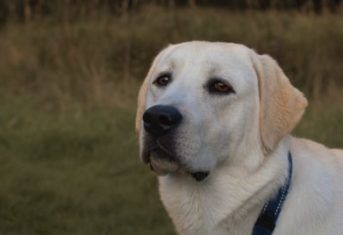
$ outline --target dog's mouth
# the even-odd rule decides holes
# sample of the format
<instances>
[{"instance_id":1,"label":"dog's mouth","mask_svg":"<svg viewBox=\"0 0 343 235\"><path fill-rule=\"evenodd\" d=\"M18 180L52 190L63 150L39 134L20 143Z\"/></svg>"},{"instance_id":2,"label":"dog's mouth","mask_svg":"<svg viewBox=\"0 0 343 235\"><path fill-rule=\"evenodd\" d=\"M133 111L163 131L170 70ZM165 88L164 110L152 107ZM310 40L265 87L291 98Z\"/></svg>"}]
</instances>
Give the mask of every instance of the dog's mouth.
<instances>
[{"instance_id":1,"label":"dog's mouth","mask_svg":"<svg viewBox=\"0 0 343 235\"><path fill-rule=\"evenodd\" d=\"M177 172L180 168L180 164L178 162L171 158L169 154L162 149L160 148L155 148L150 154L149 162L151 170L153 170L156 174L161 175L165 175L171 173Z\"/></svg>"},{"instance_id":2,"label":"dog's mouth","mask_svg":"<svg viewBox=\"0 0 343 235\"><path fill-rule=\"evenodd\" d=\"M162 144L159 140L154 140L156 141L151 141L147 144L146 145L146 150L143 151L143 160L145 163L150 165L151 170L155 172L158 175L165 175L169 173L173 173L178 171L180 168L180 163L176 160L174 159L177 159L171 151Z\"/></svg>"},{"instance_id":3,"label":"dog's mouth","mask_svg":"<svg viewBox=\"0 0 343 235\"><path fill-rule=\"evenodd\" d=\"M210 172L208 171L195 171L190 169L182 164L175 155L158 140L157 140L152 143L150 142L148 147L143 153L143 162L150 165L150 169L160 176L176 173L184 174L188 174L198 182L202 181L207 178Z\"/></svg>"},{"instance_id":4,"label":"dog's mouth","mask_svg":"<svg viewBox=\"0 0 343 235\"><path fill-rule=\"evenodd\" d=\"M207 178L210 172L208 171L200 171L196 172L190 173L193 178L197 181L199 182L202 181Z\"/></svg>"}]
</instances>

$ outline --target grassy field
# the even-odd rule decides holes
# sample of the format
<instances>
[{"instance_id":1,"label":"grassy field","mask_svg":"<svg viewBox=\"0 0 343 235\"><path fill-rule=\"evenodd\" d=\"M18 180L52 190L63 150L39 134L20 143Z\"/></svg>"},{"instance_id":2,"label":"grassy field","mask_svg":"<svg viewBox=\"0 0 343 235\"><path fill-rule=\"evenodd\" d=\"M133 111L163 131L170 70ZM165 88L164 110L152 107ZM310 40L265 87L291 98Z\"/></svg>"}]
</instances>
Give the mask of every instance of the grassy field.
<instances>
[{"instance_id":1,"label":"grassy field","mask_svg":"<svg viewBox=\"0 0 343 235\"><path fill-rule=\"evenodd\" d=\"M138 160L136 138L134 131L134 118L136 93L154 55L167 44L194 39L241 42L275 57L294 83L310 97L310 105L304 118L295 132L296 135L311 138L333 147L343 147L342 65L343 51L343 17L338 15L308 16L292 13L278 13L274 12L260 13L249 12L243 13L199 9L195 11L183 10L169 12L155 8L148 8L127 19L113 16L107 16L59 22L46 20L22 24L10 22L0 30L0 155L0 234L76 234L84 235L105 234L174 234L171 223L163 209L158 197L155 177Z\"/></svg>"}]
</instances>

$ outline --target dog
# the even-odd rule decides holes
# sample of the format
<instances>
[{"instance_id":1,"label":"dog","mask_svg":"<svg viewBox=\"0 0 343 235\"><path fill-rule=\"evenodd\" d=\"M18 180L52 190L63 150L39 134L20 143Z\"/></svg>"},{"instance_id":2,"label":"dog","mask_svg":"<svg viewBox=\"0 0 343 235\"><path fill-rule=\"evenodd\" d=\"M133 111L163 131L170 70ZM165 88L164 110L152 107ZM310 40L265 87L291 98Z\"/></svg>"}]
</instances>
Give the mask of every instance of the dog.
<instances>
[{"instance_id":1,"label":"dog","mask_svg":"<svg viewBox=\"0 0 343 235\"><path fill-rule=\"evenodd\" d=\"M307 101L303 94L293 86L275 60L267 55L259 55L253 50L243 45L231 43L192 41L168 46L157 55L139 91L136 118L136 128L139 138L140 157L158 176L160 197L179 234L186 235L220 235L224 234L237 235L265 234L282 235L336 235L343 234L343 150L331 149L310 140L296 138L289 135L301 118L307 105ZM278 217L270 219L265 214L271 204L271 200L278 200L271 217ZM265 233L257 232L259 226L270 231Z\"/></svg>"}]
</instances>

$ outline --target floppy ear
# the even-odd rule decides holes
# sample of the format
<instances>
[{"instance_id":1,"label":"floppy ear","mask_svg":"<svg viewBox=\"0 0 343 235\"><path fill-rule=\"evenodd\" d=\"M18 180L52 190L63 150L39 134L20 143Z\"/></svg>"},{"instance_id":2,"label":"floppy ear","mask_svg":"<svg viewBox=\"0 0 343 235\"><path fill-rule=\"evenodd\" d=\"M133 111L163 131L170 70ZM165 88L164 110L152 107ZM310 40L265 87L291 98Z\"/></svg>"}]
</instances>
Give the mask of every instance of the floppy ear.
<instances>
[{"instance_id":1,"label":"floppy ear","mask_svg":"<svg viewBox=\"0 0 343 235\"><path fill-rule=\"evenodd\" d=\"M145 106L147 93L148 83L148 79L150 72L149 72L147 76L141 86L138 95L137 109L136 113L135 126L136 132L139 133L140 131L141 123L143 114L145 110Z\"/></svg>"},{"instance_id":2,"label":"floppy ear","mask_svg":"<svg viewBox=\"0 0 343 235\"><path fill-rule=\"evenodd\" d=\"M293 86L282 70L274 59L267 55L259 55L253 52L251 58L258 78L260 102L260 131L261 139L265 154L268 153L274 149L283 137L289 134L294 128L302 116L307 105L307 101L302 92L301 92Z\"/></svg>"},{"instance_id":3,"label":"floppy ear","mask_svg":"<svg viewBox=\"0 0 343 235\"><path fill-rule=\"evenodd\" d=\"M158 59L162 53L163 51L158 55L156 56L150 68L148 73L145 78L139 90L138 97L137 107L135 123L135 128L137 133L141 132L140 131L141 123L144 111L145 111L146 105L147 90L148 90L149 79L151 76L152 72L154 69L157 63Z\"/></svg>"},{"instance_id":4,"label":"floppy ear","mask_svg":"<svg viewBox=\"0 0 343 235\"><path fill-rule=\"evenodd\" d=\"M146 107L146 103L147 91L149 82L149 78L150 78L153 71L156 66L156 65L160 59L160 58L163 54L167 53L168 49L170 49L172 45L168 45L168 47L167 47L160 52L155 58L153 61L148 73L143 82L140 88L138 95L137 111L136 112L135 127L136 131L139 135L141 124L142 118Z\"/></svg>"}]
</instances>

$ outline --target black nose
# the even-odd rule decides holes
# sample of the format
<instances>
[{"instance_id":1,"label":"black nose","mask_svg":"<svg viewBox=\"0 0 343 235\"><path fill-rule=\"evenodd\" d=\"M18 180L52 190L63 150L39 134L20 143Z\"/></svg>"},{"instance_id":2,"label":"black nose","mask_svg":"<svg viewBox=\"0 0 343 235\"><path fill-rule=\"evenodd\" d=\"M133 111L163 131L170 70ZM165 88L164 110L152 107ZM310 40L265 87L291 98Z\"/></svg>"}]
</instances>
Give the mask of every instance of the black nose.
<instances>
[{"instance_id":1,"label":"black nose","mask_svg":"<svg viewBox=\"0 0 343 235\"><path fill-rule=\"evenodd\" d=\"M145 111L143 115L144 126L145 130L155 137L157 137L168 134L170 131L174 129L181 123L182 117L181 113L175 108L171 106L159 105L155 105L157 106L153 106Z\"/></svg>"}]
</instances>

